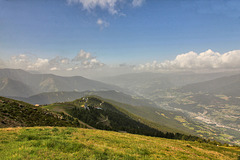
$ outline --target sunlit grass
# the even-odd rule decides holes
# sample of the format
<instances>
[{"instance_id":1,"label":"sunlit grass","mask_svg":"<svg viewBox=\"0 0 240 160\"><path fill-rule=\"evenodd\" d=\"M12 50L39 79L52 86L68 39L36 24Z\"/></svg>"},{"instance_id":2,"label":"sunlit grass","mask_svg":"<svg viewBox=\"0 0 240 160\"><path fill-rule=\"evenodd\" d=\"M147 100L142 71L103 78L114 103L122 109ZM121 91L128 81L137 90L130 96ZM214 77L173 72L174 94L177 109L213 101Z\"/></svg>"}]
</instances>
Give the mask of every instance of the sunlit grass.
<instances>
[{"instance_id":1,"label":"sunlit grass","mask_svg":"<svg viewBox=\"0 0 240 160\"><path fill-rule=\"evenodd\" d=\"M177 140L172 140L168 139L151 137L136 135L125 133L121 133L106 131L75 128L47 127L35 127L31 128L18 128L0 129L0 159L76 159L150 159L221 159L225 160L236 159L240 153L239 147L229 147L215 146L210 144Z\"/></svg>"}]
</instances>

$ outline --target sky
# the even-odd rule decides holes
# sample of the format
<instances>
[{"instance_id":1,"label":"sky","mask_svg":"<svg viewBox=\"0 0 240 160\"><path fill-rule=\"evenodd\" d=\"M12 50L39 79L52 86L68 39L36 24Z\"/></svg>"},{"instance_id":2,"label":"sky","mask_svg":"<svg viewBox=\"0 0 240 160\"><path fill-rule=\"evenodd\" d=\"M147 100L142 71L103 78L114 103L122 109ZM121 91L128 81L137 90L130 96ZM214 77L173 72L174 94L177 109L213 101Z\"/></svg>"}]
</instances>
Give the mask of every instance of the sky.
<instances>
[{"instance_id":1,"label":"sky","mask_svg":"<svg viewBox=\"0 0 240 160\"><path fill-rule=\"evenodd\" d=\"M26 70L47 73L52 73L62 75L80 75L89 77L147 71L156 72L166 71L199 70L240 69L240 0L0 0L0 68L18 68Z\"/></svg>"}]
</instances>

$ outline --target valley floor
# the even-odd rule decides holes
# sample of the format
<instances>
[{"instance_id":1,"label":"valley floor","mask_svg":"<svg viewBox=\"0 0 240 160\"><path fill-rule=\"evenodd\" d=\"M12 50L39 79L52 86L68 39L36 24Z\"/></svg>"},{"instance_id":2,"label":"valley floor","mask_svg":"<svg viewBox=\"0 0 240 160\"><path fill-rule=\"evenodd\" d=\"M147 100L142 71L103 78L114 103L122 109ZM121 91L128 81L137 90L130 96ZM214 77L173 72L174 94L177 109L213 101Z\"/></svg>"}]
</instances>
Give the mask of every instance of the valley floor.
<instances>
[{"instance_id":1,"label":"valley floor","mask_svg":"<svg viewBox=\"0 0 240 160\"><path fill-rule=\"evenodd\" d=\"M137 135L125 133L77 128L55 127L29 127L27 128L8 128L0 129L0 159L27 159L85 159L147 159L147 160L154 159L199 159L236 160L240 157L240 147L226 147L203 143L179 140L175 140L160 138Z\"/></svg>"}]
</instances>

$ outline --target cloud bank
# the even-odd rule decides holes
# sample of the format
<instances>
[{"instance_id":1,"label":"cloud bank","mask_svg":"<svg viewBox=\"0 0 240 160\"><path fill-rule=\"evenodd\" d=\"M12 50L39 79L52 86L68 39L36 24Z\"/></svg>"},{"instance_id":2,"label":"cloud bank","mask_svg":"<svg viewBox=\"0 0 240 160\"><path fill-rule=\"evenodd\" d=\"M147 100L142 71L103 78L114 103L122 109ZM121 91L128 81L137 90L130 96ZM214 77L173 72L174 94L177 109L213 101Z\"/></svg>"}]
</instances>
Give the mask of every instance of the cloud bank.
<instances>
[{"instance_id":1,"label":"cloud bank","mask_svg":"<svg viewBox=\"0 0 240 160\"><path fill-rule=\"evenodd\" d=\"M134 68L136 69L134 70L156 71L161 70L191 70L204 70L225 69L240 69L240 50L229 51L229 52L222 54L215 52L210 49L206 51L198 54L198 53L191 51L190 52L178 55L174 60L169 60L162 62L153 61L152 63L141 64Z\"/></svg>"},{"instance_id":2,"label":"cloud bank","mask_svg":"<svg viewBox=\"0 0 240 160\"><path fill-rule=\"evenodd\" d=\"M130 73L139 72L144 72L148 71L152 72L183 71L205 71L212 72L210 71L236 70L240 70L240 50L235 50L231 51L221 54L210 49L206 51L199 54L193 51L186 53L177 55L174 60L167 60L163 62L159 62L155 61L149 63L134 65L123 63L112 65L108 65L103 63L90 53L80 49L80 51L75 57L71 58L62 57L58 56L52 59L40 58L36 56L32 55L22 54L16 56L12 56L9 60L3 61L0 60L0 68L6 67L7 68L11 68L22 69L32 71L37 71L45 73L51 73L61 75L67 75L69 76L80 75L91 78L94 77L100 77Z\"/></svg>"},{"instance_id":3,"label":"cloud bank","mask_svg":"<svg viewBox=\"0 0 240 160\"><path fill-rule=\"evenodd\" d=\"M79 66L76 67L78 68L91 69L100 68L98 67L103 67L104 65L104 64L97 60L95 56L94 58L91 54L91 53L86 52L83 50L82 49L72 61L73 62L78 62L75 64L80 64L78 63L79 61L81 65Z\"/></svg>"},{"instance_id":4,"label":"cloud bank","mask_svg":"<svg viewBox=\"0 0 240 160\"><path fill-rule=\"evenodd\" d=\"M10 60L5 63L7 67L16 68L18 68L28 70L35 70L46 69L49 64L49 60L47 59L38 58L35 56L34 55L20 54L21 55L13 56L10 59Z\"/></svg>"},{"instance_id":5,"label":"cloud bank","mask_svg":"<svg viewBox=\"0 0 240 160\"><path fill-rule=\"evenodd\" d=\"M96 59L98 58L92 56L92 54L83 50L81 50L75 57L71 59L58 56L52 59L39 58L39 57L32 55L26 54L22 54L14 56L13 56L8 60L4 62L0 62L0 67L4 67L22 69L26 70L39 71L69 71L87 69L89 70L103 67L105 65Z\"/></svg>"}]
</instances>

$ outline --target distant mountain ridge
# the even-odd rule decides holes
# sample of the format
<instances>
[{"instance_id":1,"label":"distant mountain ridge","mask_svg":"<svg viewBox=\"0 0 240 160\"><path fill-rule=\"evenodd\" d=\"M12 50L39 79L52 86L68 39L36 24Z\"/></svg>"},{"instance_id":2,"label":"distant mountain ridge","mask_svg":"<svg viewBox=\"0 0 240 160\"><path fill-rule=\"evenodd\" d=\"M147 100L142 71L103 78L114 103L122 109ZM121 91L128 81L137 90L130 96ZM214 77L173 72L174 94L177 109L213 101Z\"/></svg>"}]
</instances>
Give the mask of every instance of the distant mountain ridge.
<instances>
[{"instance_id":1,"label":"distant mountain ridge","mask_svg":"<svg viewBox=\"0 0 240 160\"><path fill-rule=\"evenodd\" d=\"M7 95L16 96L22 95L23 93L27 96L29 96L35 93L34 92L28 85L27 85L21 82L8 78L4 77L3 79L1 76L0 81L0 96L5 96L7 93Z\"/></svg>"},{"instance_id":2,"label":"distant mountain ridge","mask_svg":"<svg viewBox=\"0 0 240 160\"><path fill-rule=\"evenodd\" d=\"M85 96L93 95L102 97L102 98L114 100L114 101L131 105L137 106L141 106L150 107L148 106L154 107L158 107L152 102L142 97L134 97L121 92L118 92L114 90L110 90L106 91L92 91L74 92L76 91L68 92L63 92L65 91L57 92L48 92L42 93L25 98L26 97L11 97L11 98L23 101L28 103L35 104L50 104L58 102L66 102L75 100Z\"/></svg>"},{"instance_id":3,"label":"distant mountain ridge","mask_svg":"<svg viewBox=\"0 0 240 160\"><path fill-rule=\"evenodd\" d=\"M240 97L240 74L236 75L223 77L208 81L197 83L187 85L181 88L181 91L187 92L191 92L195 93L200 92L216 94L223 94L229 96Z\"/></svg>"},{"instance_id":4,"label":"distant mountain ridge","mask_svg":"<svg viewBox=\"0 0 240 160\"><path fill-rule=\"evenodd\" d=\"M189 84L202 82L212 80L221 77L232 75L239 73L232 72L206 73L199 73L187 72L165 73L159 73L143 72L141 73L136 73L120 75L111 77L107 77L100 79L102 82L116 85L122 88L127 88L132 91L134 91L139 94L143 96L150 96L154 93L159 91L174 88L178 88Z\"/></svg>"},{"instance_id":5,"label":"distant mountain ridge","mask_svg":"<svg viewBox=\"0 0 240 160\"><path fill-rule=\"evenodd\" d=\"M11 96L24 97L28 97L32 95L41 93L46 92L69 91L77 91L79 92L89 90L95 90L93 91L102 90L122 90L122 89L113 85L109 85L102 82L100 82L88 79L80 76L68 77L64 77L58 76L51 74L34 74L18 69L0 69L0 86L0 95L3 96ZM8 84L10 85L6 85L2 79L8 79L9 83Z\"/></svg>"}]
</instances>

